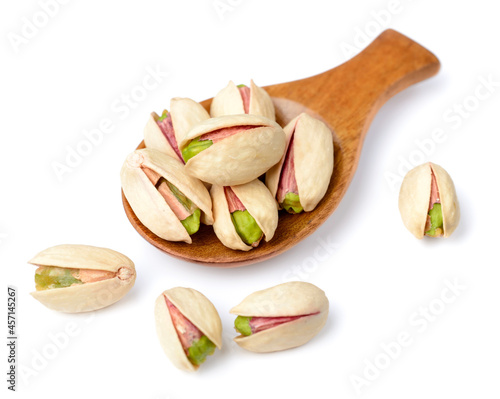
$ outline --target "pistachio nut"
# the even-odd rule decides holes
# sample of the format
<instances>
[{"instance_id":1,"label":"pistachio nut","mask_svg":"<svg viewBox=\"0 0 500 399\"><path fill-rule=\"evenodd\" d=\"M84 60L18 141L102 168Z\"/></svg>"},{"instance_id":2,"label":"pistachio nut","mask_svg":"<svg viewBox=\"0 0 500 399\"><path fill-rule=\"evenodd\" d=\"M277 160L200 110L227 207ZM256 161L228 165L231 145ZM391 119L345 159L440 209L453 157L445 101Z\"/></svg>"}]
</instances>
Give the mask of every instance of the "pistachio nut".
<instances>
[{"instance_id":1,"label":"pistachio nut","mask_svg":"<svg viewBox=\"0 0 500 399\"><path fill-rule=\"evenodd\" d=\"M123 192L135 214L144 226L159 237L171 241L182 241L192 243L191 235L198 231L201 219L206 224L213 224L211 199L208 191L202 182L186 173L184 166L175 159L156 150L146 149L137 150L128 156L121 170L121 179Z\"/></svg>"},{"instance_id":2,"label":"pistachio nut","mask_svg":"<svg viewBox=\"0 0 500 399\"><path fill-rule=\"evenodd\" d=\"M216 117L225 115L242 114L251 114L263 116L275 121L275 109L271 98L267 92L262 88L258 86L251 79L250 86L242 85L236 86L232 81L213 98L211 105L210 113L212 117Z\"/></svg>"},{"instance_id":3,"label":"pistachio nut","mask_svg":"<svg viewBox=\"0 0 500 399\"><path fill-rule=\"evenodd\" d=\"M167 356L177 368L187 371L196 371L205 360L207 356L214 353L215 347L222 349L222 324L218 313L213 304L202 293L190 288L177 287L165 291L158 297L155 303L155 310L156 330L161 345Z\"/></svg>"},{"instance_id":4,"label":"pistachio nut","mask_svg":"<svg viewBox=\"0 0 500 399\"><path fill-rule=\"evenodd\" d=\"M212 198L214 218L213 229L219 239L226 247L237 250L248 251L258 246L263 237L267 241L271 240L278 225L278 211L276 203L266 186L261 181L256 179L249 183L233 186L225 186L213 185L210 192Z\"/></svg>"},{"instance_id":5,"label":"pistachio nut","mask_svg":"<svg viewBox=\"0 0 500 399\"><path fill-rule=\"evenodd\" d=\"M135 282L136 275L134 263L126 256L110 249L84 245L59 245L47 249L37 254L29 263L39 266L35 275L36 291L30 294L48 308L63 312L76 313L96 310L110 305L118 301L131 289Z\"/></svg>"},{"instance_id":6,"label":"pistachio nut","mask_svg":"<svg viewBox=\"0 0 500 399\"><path fill-rule=\"evenodd\" d=\"M183 164L184 161L178 147L178 143L187 133L193 126L210 117L208 113L199 103L187 98L173 98L170 102L170 113L165 109L160 117L155 112L151 113L150 117L144 129L144 141L147 148L155 149L180 160Z\"/></svg>"},{"instance_id":7,"label":"pistachio nut","mask_svg":"<svg viewBox=\"0 0 500 399\"><path fill-rule=\"evenodd\" d=\"M333 134L325 123L303 112L287 124L284 129L287 139L286 151L279 162L266 173L266 184L280 206L290 213L308 212L313 210L325 195L329 185L333 171L334 161Z\"/></svg>"},{"instance_id":8,"label":"pistachio nut","mask_svg":"<svg viewBox=\"0 0 500 399\"><path fill-rule=\"evenodd\" d=\"M233 340L243 348L255 352L270 352L283 350L303 345L313 338L324 326L328 317L329 303L323 291L314 285L306 282L288 282L264 290L258 291L248 296L238 305L231 309L230 313L238 315L235 321L235 328L241 335Z\"/></svg>"},{"instance_id":9,"label":"pistachio nut","mask_svg":"<svg viewBox=\"0 0 500 399\"><path fill-rule=\"evenodd\" d=\"M424 235L434 237L449 237L458 225L460 217L459 205L453 181L449 175L441 166L429 162L418 166L408 172L403 180L399 195L399 209L404 224L411 233L421 240Z\"/></svg>"},{"instance_id":10,"label":"pistachio nut","mask_svg":"<svg viewBox=\"0 0 500 399\"><path fill-rule=\"evenodd\" d=\"M284 130L275 122L262 116L252 115L227 115L207 120L194 127L179 144L183 157L186 162L185 168L188 173L205 182L226 186L248 183L267 171L272 166L278 162L282 156L285 149L286 142Z\"/></svg>"}]
</instances>

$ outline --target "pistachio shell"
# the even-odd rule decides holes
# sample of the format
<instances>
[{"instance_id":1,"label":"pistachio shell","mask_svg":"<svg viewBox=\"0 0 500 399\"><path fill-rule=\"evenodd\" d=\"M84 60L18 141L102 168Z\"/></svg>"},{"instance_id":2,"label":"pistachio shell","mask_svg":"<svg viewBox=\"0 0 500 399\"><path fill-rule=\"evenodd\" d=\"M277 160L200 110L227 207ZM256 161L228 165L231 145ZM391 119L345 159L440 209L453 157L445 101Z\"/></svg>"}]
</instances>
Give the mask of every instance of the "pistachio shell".
<instances>
[{"instance_id":1,"label":"pistachio shell","mask_svg":"<svg viewBox=\"0 0 500 399\"><path fill-rule=\"evenodd\" d=\"M245 349L256 352L270 352L283 350L303 345L315 336L325 325L328 315L329 303L323 291L313 284L302 282L288 282L264 290L258 291L248 296L238 305L231 309L230 313L242 316L253 317L277 317L309 315L248 336L240 336L233 339L236 343Z\"/></svg>"},{"instance_id":2,"label":"pistachio shell","mask_svg":"<svg viewBox=\"0 0 500 399\"><path fill-rule=\"evenodd\" d=\"M128 156L121 170L122 189L135 214L144 225L156 235L166 240L192 242L191 238L184 227L161 195L141 169L142 166L149 168L156 172L174 185L202 211L207 224L213 224L210 195L201 181L187 174L182 164L175 159L153 149L141 149L134 152Z\"/></svg>"},{"instance_id":3,"label":"pistachio shell","mask_svg":"<svg viewBox=\"0 0 500 399\"><path fill-rule=\"evenodd\" d=\"M445 238L450 236L454 232L458 225L460 217L460 210L455 188L453 181L448 173L441 166L434 164L430 164L436 177L437 184L440 192L440 199L442 206L444 234Z\"/></svg>"},{"instance_id":4,"label":"pistachio shell","mask_svg":"<svg viewBox=\"0 0 500 399\"><path fill-rule=\"evenodd\" d=\"M172 157L180 160L177 154L163 134L157 122L160 117L154 112L152 112L144 129L144 142L146 147L151 149L155 149Z\"/></svg>"},{"instance_id":5,"label":"pistachio shell","mask_svg":"<svg viewBox=\"0 0 500 399\"><path fill-rule=\"evenodd\" d=\"M267 171L272 166L279 161L285 149L286 141L284 132L278 124L262 116L250 115L229 115L210 119L203 122L192 129L180 144L181 150L188 145L191 140L211 132L224 128L242 126L259 126L252 129L235 134L215 143L187 161L185 167L188 173L203 181L224 186L248 183Z\"/></svg>"},{"instance_id":6,"label":"pistachio shell","mask_svg":"<svg viewBox=\"0 0 500 399\"><path fill-rule=\"evenodd\" d=\"M220 349L222 346L222 324L217 311L212 303L202 293L190 288L177 287L165 291L158 297L155 303L155 310L156 330L161 345L167 356L177 368L187 371L196 371L199 366L193 365L187 357L172 321L165 299L165 295L179 311Z\"/></svg>"},{"instance_id":7,"label":"pistachio shell","mask_svg":"<svg viewBox=\"0 0 500 399\"><path fill-rule=\"evenodd\" d=\"M176 140L178 144L191 128L197 124L210 117L207 111L197 102L188 98L173 98L170 102L170 112ZM177 159L178 155L168 142L157 123L159 116L153 111L144 129L144 141L147 148L155 149Z\"/></svg>"},{"instance_id":8,"label":"pistachio shell","mask_svg":"<svg viewBox=\"0 0 500 399\"><path fill-rule=\"evenodd\" d=\"M262 231L266 241L271 240L278 225L278 211L276 202L266 187L261 181L257 179L242 185L231 186L231 188L256 222ZM247 251L253 249L253 247L245 244L236 231L232 221L223 187L218 185L213 185L211 189L214 217L214 232L222 243L231 249Z\"/></svg>"},{"instance_id":9,"label":"pistachio shell","mask_svg":"<svg viewBox=\"0 0 500 399\"><path fill-rule=\"evenodd\" d=\"M281 172L292 136L294 136L294 162L295 174L300 202L306 212L312 211L326 194L333 173L334 159L333 136L328 126L321 121L303 112L287 124L284 129L287 140L286 150L279 162L266 173L266 184L274 198L277 194Z\"/></svg>"},{"instance_id":10,"label":"pistachio shell","mask_svg":"<svg viewBox=\"0 0 500 399\"><path fill-rule=\"evenodd\" d=\"M228 85L217 94L212 101L210 112L212 117L217 117L225 115L241 114L245 114L243 102L239 89L231 80ZM249 114L260 115L275 121L275 109L271 98L267 92L262 88L258 86L251 79L250 84L250 95Z\"/></svg>"},{"instance_id":11,"label":"pistachio shell","mask_svg":"<svg viewBox=\"0 0 500 399\"><path fill-rule=\"evenodd\" d=\"M33 297L49 308L54 310L71 313L76 313L96 310L110 305L121 299L134 285L136 276L134 263L126 256L110 249L83 245L60 245L45 249L28 262L38 266L52 266L73 269L87 269L117 272L116 277L92 283L88 283L69 287L35 291L31 293Z\"/></svg>"},{"instance_id":12,"label":"pistachio shell","mask_svg":"<svg viewBox=\"0 0 500 399\"><path fill-rule=\"evenodd\" d=\"M428 213L431 190L432 172L434 172L439 193L443 218L443 236L448 237L456 228L459 222L460 216L460 211L455 189L452 179L449 175L441 166L429 162L418 166L408 172L402 183L399 196L399 208L403 222L407 229L419 239L423 238Z\"/></svg>"},{"instance_id":13,"label":"pistachio shell","mask_svg":"<svg viewBox=\"0 0 500 399\"><path fill-rule=\"evenodd\" d=\"M236 195L240 200L262 230L266 241L270 241L273 237L278 224L278 211L276 202L265 185L260 180L256 179L249 183L241 185L231 186L231 188Z\"/></svg>"},{"instance_id":14,"label":"pistachio shell","mask_svg":"<svg viewBox=\"0 0 500 399\"><path fill-rule=\"evenodd\" d=\"M201 104L189 98L181 98L178 97L171 99L170 106L172 117L172 121L177 142L181 142L184 137L191 129L191 128L205 120L210 118L209 114Z\"/></svg>"},{"instance_id":15,"label":"pistachio shell","mask_svg":"<svg viewBox=\"0 0 500 399\"><path fill-rule=\"evenodd\" d=\"M212 199L213 207L214 223L213 227L216 235L223 244L227 247L236 250L248 251L252 249L252 247L244 243L236 231L232 221L225 195L223 186L217 185L212 185L210 192Z\"/></svg>"},{"instance_id":16,"label":"pistachio shell","mask_svg":"<svg viewBox=\"0 0 500 399\"><path fill-rule=\"evenodd\" d=\"M415 168L409 171L404 178L400 189L399 200L399 208L403 222L409 231L418 238L423 238L429 205L429 201L431 190L431 181L432 177L430 164L426 163Z\"/></svg>"}]
</instances>

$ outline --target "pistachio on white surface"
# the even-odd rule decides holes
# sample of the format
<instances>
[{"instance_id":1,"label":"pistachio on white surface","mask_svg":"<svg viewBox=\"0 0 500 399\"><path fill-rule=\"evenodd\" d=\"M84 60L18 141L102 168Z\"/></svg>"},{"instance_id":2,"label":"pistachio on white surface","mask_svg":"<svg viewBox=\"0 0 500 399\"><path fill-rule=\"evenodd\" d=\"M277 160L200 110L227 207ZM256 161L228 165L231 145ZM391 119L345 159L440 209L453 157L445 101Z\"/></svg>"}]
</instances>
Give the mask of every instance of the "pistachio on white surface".
<instances>
[{"instance_id":1,"label":"pistachio on white surface","mask_svg":"<svg viewBox=\"0 0 500 399\"><path fill-rule=\"evenodd\" d=\"M263 237L266 241L271 240L278 225L278 213L277 204L267 188L261 181L256 179L247 184L232 186L225 186L213 185L210 192L212 197L214 222L213 226L215 234L226 247L237 250L248 251L258 246Z\"/></svg>"},{"instance_id":2,"label":"pistachio on white surface","mask_svg":"<svg viewBox=\"0 0 500 399\"><path fill-rule=\"evenodd\" d=\"M144 129L144 141L147 148L155 149L180 160L183 164L184 161L178 147L178 143L187 133L192 127L210 117L207 111L197 102L188 98L173 98L170 102L170 113L165 109L160 117L155 112L151 113L150 117Z\"/></svg>"},{"instance_id":3,"label":"pistachio on white surface","mask_svg":"<svg viewBox=\"0 0 500 399\"><path fill-rule=\"evenodd\" d=\"M238 305L231 309L230 313L238 315L235 321L235 329L242 334L233 340L244 349L256 352L271 352L293 348L305 344L315 336L324 326L328 317L329 303L325 293L313 284L302 282L288 282L264 290L258 291L248 296Z\"/></svg>"},{"instance_id":4,"label":"pistachio on white surface","mask_svg":"<svg viewBox=\"0 0 500 399\"><path fill-rule=\"evenodd\" d=\"M418 166L408 172L403 180L399 195L399 209L404 224L411 233L420 239L425 235L432 237L447 237L451 235L458 225L460 217L460 210L454 184L450 176L441 166L429 162Z\"/></svg>"},{"instance_id":5,"label":"pistachio on white surface","mask_svg":"<svg viewBox=\"0 0 500 399\"><path fill-rule=\"evenodd\" d=\"M125 196L135 214L144 226L159 237L171 241L183 241L189 243L193 242L190 236L198 231L201 218L204 223L209 225L213 223L211 198L207 190L201 181L187 174L183 165L175 159L156 150L146 148L135 151L127 157L121 171L122 188Z\"/></svg>"},{"instance_id":6,"label":"pistachio on white surface","mask_svg":"<svg viewBox=\"0 0 500 399\"><path fill-rule=\"evenodd\" d=\"M333 171L334 159L333 134L325 123L303 112L287 124L284 129L287 139L287 146L284 154L279 162L266 173L266 185L281 207L291 213L309 212L313 210L325 195L329 185Z\"/></svg>"},{"instance_id":7,"label":"pistachio on white surface","mask_svg":"<svg viewBox=\"0 0 500 399\"><path fill-rule=\"evenodd\" d=\"M131 289L135 282L136 275L134 263L126 256L110 249L84 245L59 245L47 249L37 254L29 263L39 266L35 275L36 290L30 294L47 307L61 312L76 313L96 310L110 305L118 301Z\"/></svg>"},{"instance_id":8,"label":"pistachio on white surface","mask_svg":"<svg viewBox=\"0 0 500 399\"><path fill-rule=\"evenodd\" d=\"M193 176L205 182L225 186L243 184L252 181L265 172L279 161L285 150L286 140L284 130L275 122L262 116L252 115L228 115L206 120L193 128L178 145L186 162L186 171Z\"/></svg>"},{"instance_id":9,"label":"pistachio on white surface","mask_svg":"<svg viewBox=\"0 0 500 399\"><path fill-rule=\"evenodd\" d=\"M220 350L222 346L222 324L217 311L212 303L201 293L191 288L177 287L165 291L158 297L155 303L155 310L156 330L161 345L166 355L178 369L189 371L196 371L205 360L207 356L213 354L216 346Z\"/></svg>"},{"instance_id":10,"label":"pistachio on white surface","mask_svg":"<svg viewBox=\"0 0 500 399\"><path fill-rule=\"evenodd\" d=\"M262 88L258 86L251 79L250 86L242 85L236 86L232 81L213 98L210 111L212 117L235 114L248 114L261 115L275 121L275 109L271 98L267 92Z\"/></svg>"}]
</instances>

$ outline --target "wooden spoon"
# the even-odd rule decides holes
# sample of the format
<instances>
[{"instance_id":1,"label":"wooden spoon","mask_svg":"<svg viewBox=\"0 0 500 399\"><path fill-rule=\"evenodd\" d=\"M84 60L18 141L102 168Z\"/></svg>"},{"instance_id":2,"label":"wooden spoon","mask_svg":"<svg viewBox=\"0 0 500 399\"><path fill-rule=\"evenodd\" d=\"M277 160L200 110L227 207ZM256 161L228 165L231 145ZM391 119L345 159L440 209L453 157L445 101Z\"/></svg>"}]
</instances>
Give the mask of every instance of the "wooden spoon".
<instances>
[{"instance_id":1,"label":"wooden spoon","mask_svg":"<svg viewBox=\"0 0 500 399\"><path fill-rule=\"evenodd\" d=\"M273 99L278 123L283 126L301 112L306 112L323 120L333 130L335 158L333 175L327 193L313 212L291 215L281 210L277 230L272 240L267 243L263 240L257 248L247 252L231 250L222 245L215 235L211 226L202 225L197 233L191 237L194 243L172 242L161 239L148 230L136 217L123 194L122 198L126 214L134 227L146 240L163 251L177 258L210 266L233 267L251 264L271 258L287 250L315 231L336 209L345 193L356 169L365 135L376 113L389 98L411 85L435 75L440 67L439 61L432 53L405 36L393 30L386 30L359 54L344 64L315 76L291 82L264 87ZM211 103L210 99L200 103L208 110ZM138 148L144 148L143 141Z\"/></svg>"}]
</instances>

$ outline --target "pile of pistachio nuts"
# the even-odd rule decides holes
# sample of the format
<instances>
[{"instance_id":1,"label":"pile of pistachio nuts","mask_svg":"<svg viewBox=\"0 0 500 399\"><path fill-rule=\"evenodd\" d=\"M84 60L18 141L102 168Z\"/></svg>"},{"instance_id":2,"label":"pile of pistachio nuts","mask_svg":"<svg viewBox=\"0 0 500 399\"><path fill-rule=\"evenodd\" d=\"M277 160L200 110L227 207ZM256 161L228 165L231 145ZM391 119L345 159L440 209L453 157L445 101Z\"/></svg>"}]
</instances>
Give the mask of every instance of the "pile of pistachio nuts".
<instances>
[{"instance_id":1,"label":"pile of pistachio nuts","mask_svg":"<svg viewBox=\"0 0 500 399\"><path fill-rule=\"evenodd\" d=\"M121 179L123 192L130 206L141 223L157 236L165 240L192 243L191 236L199 230L200 224L213 225L214 232L224 246L235 250L248 251L258 246L262 239L268 241L272 239L278 225L280 208L292 214L312 211L326 194L333 172L334 158L333 133L325 123L305 113L298 115L283 128L276 123L274 105L268 93L251 82L249 87L231 82L213 98L209 114L200 104L188 98L172 98L169 113L166 109L160 116L152 112L144 130L145 149L136 150L128 156L121 169Z\"/></svg>"}]
</instances>

